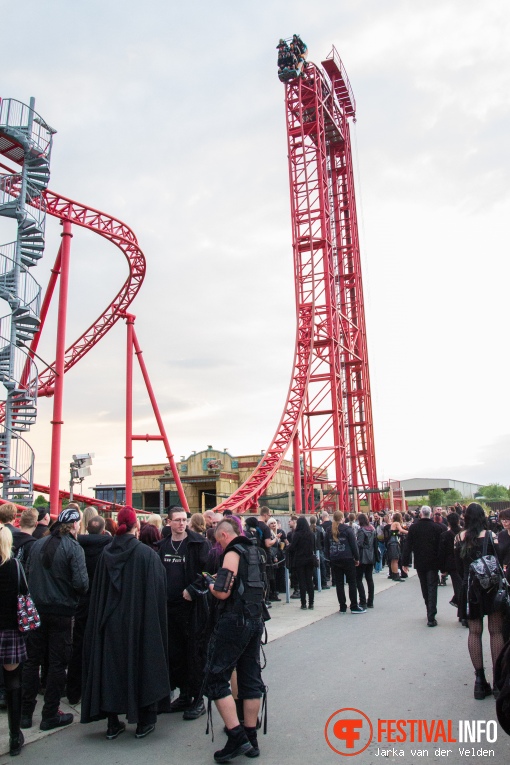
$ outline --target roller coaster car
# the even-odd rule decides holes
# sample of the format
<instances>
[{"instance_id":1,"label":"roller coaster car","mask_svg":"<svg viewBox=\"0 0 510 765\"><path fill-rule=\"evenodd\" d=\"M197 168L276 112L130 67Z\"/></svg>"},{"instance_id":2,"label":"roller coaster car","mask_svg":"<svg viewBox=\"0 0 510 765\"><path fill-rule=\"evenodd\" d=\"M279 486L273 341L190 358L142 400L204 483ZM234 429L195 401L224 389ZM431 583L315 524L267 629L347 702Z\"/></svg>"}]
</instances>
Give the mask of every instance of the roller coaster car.
<instances>
[{"instance_id":1,"label":"roller coaster car","mask_svg":"<svg viewBox=\"0 0 510 765\"><path fill-rule=\"evenodd\" d=\"M286 67L278 72L278 77L281 82L286 82L296 78L300 76L300 72L297 68L291 69Z\"/></svg>"},{"instance_id":2,"label":"roller coaster car","mask_svg":"<svg viewBox=\"0 0 510 765\"><path fill-rule=\"evenodd\" d=\"M306 60L308 53L308 48L298 35L294 35L289 45L287 41L281 38L277 47L279 52L278 60L279 66L278 76L281 82L286 82L294 79L305 73L306 65Z\"/></svg>"},{"instance_id":3,"label":"roller coaster car","mask_svg":"<svg viewBox=\"0 0 510 765\"><path fill-rule=\"evenodd\" d=\"M295 67L285 67L279 70L278 75L281 82L286 82L296 78L300 76L305 76L306 72L306 61L302 59Z\"/></svg>"}]
</instances>

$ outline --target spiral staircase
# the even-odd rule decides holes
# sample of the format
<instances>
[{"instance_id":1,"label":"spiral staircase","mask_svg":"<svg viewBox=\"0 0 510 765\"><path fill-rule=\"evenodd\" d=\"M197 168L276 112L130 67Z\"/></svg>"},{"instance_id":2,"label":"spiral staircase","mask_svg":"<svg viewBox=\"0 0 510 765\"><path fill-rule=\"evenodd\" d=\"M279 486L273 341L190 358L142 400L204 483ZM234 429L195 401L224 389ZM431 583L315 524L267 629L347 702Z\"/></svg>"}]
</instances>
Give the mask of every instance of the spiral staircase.
<instances>
[{"instance_id":1,"label":"spiral staircase","mask_svg":"<svg viewBox=\"0 0 510 765\"><path fill-rule=\"evenodd\" d=\"M33 497L34 452L22 436L36 422L37 408L38 374L33 358L27 349L38 330L41 298L41 287L29 271L43 255L46 206L44 195L50 176L50 156L54 131L34 110L34 99L27 105L13 99L0 100L0 154L20 166L22 171L0 173L0 216L12 219L16 222L17 232L16 239L0 246L0 297L8 304L10 312L0 318L0 381L5 387L4 419L0 424L0 476L2 480L2 499L30 505ZM2 163L2 169L9 169Z\"/></svg>"}]
</instances>

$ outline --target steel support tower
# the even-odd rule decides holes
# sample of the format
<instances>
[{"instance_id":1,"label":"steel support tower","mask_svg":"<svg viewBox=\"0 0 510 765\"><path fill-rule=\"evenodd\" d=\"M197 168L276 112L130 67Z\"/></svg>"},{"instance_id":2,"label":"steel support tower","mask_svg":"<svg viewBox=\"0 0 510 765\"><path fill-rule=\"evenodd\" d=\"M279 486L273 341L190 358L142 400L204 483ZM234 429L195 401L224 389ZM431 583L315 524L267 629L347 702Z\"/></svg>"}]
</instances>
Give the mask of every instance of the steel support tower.
<instances>
[{"instance_id":1,"label":"steel support tower","mask_svg":"<svg viewBox=\"0 0 510 765\"><path fill-rule=\"evenodd\" d=\"M294 368L284 413L272 442L256 470L234 494L219 506L219 511L228 507L242 512L254 508L293 443L295 505L296 511L310 513L319 508L349 510L360 494L378 491L377 483L364 308L349 121L355 117L355 101L347 74L334 47L320 67L308 62L300 76L285 82L285 92L297 329Z\"/></svg>"}]
</instances>

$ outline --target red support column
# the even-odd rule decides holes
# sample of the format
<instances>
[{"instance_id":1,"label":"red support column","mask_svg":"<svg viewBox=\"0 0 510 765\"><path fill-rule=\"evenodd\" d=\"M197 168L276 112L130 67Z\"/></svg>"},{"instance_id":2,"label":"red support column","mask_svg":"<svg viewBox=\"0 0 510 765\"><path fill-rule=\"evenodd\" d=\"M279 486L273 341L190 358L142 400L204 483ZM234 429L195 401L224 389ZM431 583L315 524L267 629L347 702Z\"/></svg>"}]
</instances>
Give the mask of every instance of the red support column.
<instances>
[{"instance_id":1,"label":"red support column","mask_svg":"<svg viewBox=\"0 0 510 765\"><path fill-rule=\"evenodd\" d=\"M125 496L126 505L132 506L132 493L133 441L132 422L133 424L132 409L133 377L133 343L134 323L135 317L130 314L126 314L127 330L126 369L126 452L125 479L126 483Z\"/></svg>"},{"instance_id":2,"label":"red support column","mask_svg":"<svg viewBox=\"0 0 510 765\"><path fill-rule=\"evenodd\" d=\"M296 432L293 439L293 460L294 480L295 510L296 514L302 514L302 502L301 479L300 449L299 442L299 433Z\"/></svg>"},{"instance_id":3,"label":"red support column","mask_svg":"<svg viewBox=\"0 0 510 765\"><path fill-rule=\"evenodd\" d=\"M51 459L50 482L50 511L52 517L56 517L60 511L61 505L59 494L60 466L61 436L62 428L64 376L65 366L65 339L67 312L69 275L70 253L72 233L72 224L64 219L61 246L59 300L56 351L54 397L53 409Z\"/></svg>"},{"instance_id":4,"label":"red support column","mask_svg":"<svg viewBox=\"0 0 510 765\"><path fill-rule=\"evenodd\" d=\"M188 512L188 503L184 492L175 461L166 433L165 428L161 416L144 361L142 357L142 352L137 339L136 333L133 326L133 344L153 410L155 418L157 422L160 434L164 444L166 454L177 489L181 506Z\"/></svg>"}]
</instances>

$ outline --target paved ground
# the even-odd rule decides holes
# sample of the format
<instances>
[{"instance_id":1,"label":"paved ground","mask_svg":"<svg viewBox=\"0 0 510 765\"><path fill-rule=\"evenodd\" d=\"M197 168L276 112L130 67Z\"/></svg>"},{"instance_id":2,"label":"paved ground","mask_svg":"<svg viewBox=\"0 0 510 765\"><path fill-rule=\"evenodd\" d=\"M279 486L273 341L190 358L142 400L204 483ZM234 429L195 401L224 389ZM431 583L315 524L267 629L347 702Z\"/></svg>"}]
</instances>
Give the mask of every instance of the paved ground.
<instances>
[{"instance_id":1,"label":"paved ground","mask_svg":"<svg viewBox=\"0 0 510 765\"><path fill-rule=\"evenodd\" d=\"M258 739L262 748L261 761L283 764L341 763L346 761L328 747L323 733L327 720L338 709L349 707L363 710L376 726L378 718L397 719L453 720L456 734L458 720L495 720L494 700L474 701L472 691L474 678L467 651L467 631L458 624L454 609L447 604L452 594L451 587L439 589L439 628L426 628L425 612L417 579L413 577L404 584L393 584L384 573L377 576L375 609L364 615L339 615L333 589L318 595L314 612L300 612L299 601L277 604L272 609L273 618L269 624L270 643L265 650L268 664L263 676L269 688L269 732ZM112 743L104 739L105 724L75 725L43 737L25 747L20 756L25 764L67 763L71 757L77 765L116 764L133 765L142 759L156 762L213 763L212 752L223 745L224 737L218 715L214 713L215 742L205 735L205 718L188 723L176 715L160 716L155 734L142 741L134 740L132 728ZM396 744L396 752L386 752L391 745L374 743L354 759L355 765L375 765L381 761L415 765L419 763L440 763L444 765L465 765L473 761L507 765L510 761L510 738L498 727L498 740L491 744ZM493 756L469 756L459 753L459 747L492 750ZM6 750L5 723L2 715L0 726L0 753ZM448 756L437 754L438 747L452 750ZM428 750L428 755L411 754L417 748ZM4 754L0 759L0 765L13 761ZM40 738L35 726L29 734ZM241 756L236 762L247 762Z\"/></svg>"}]
</instances>

